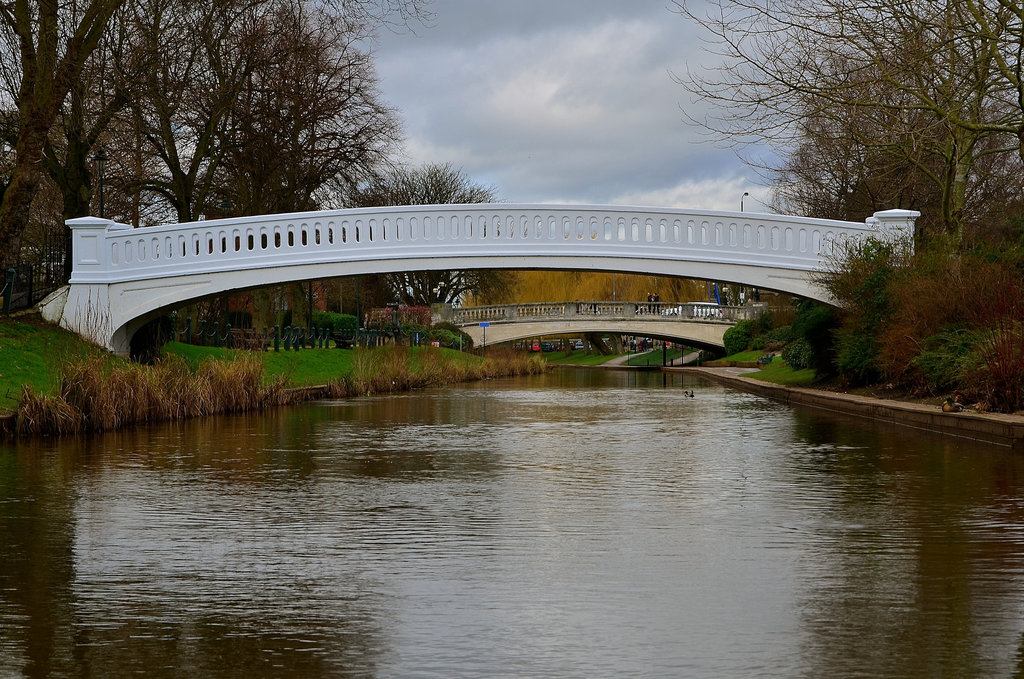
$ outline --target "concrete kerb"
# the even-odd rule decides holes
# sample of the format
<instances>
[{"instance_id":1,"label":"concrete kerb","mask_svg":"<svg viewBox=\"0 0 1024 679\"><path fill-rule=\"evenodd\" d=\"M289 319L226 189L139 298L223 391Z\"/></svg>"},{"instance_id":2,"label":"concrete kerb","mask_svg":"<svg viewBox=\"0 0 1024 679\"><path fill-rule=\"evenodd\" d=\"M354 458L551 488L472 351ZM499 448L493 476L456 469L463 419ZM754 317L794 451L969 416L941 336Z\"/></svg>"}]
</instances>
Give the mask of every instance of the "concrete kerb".
<instances>
[{"instance_id":1,"label":"concrete kerb","mask_svg":"<svg viewBox=\"0 0 1024 679\"><path fill-rule=\"evenodd\" d=\"M778 385L742 376L741 369L695 367L665 367L665 371L693 373L740 390L766 397L786 404L814 408L873 420L1007 447L1014 451L1024 452L1024 416L993 413L945 413L937 406L933 406L804 388Z\"/></svg>"}]
</instances>

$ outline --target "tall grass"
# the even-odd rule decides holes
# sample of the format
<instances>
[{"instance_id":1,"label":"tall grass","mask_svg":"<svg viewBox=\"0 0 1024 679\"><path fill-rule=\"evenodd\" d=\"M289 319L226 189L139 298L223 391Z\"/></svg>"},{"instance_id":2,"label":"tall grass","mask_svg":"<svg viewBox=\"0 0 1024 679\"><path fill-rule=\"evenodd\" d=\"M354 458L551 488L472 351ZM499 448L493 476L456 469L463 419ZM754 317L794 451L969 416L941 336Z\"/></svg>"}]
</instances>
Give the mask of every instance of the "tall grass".
<instances>
[{"instance_id":1,"label":"tall grass","mask_svg":"<svg viewBox=\"0 0 1024 679\"><path fill-rule=\"evenodd\" d=\"M128 363L112 365L102 357L92 357L66 363L58 374L56 395L44 396L26 385L15 415L15 430L20 435L43 434L65 434L86 431L105 431L131 425L221 413L240 412L284 403L289 399L283 377L266 382L262 364L256 355L242 355L232 362L205 361L193 370L185 360L171 356L151 366Z\"/></svg>"},{"instance_id":2,"label":"tall grass","mask_svg":"<svg viewBox=\"0 0 1024 679\"><path fill-rule=\"evenodd\" d=\"M499 377L538 374L547 370L544 362L538 357L511 351L496 350L483 360L473 360L465 355L429 347L414 349L402 347L385 347L374 350L359 352L349 375L329 384L331 394L338 397L399 392L441 385Z\"/></svg>"},{"instance_id":3,"label":"tall grass","mask_svg":"<svg viewBox=\"0 0 1024 679\"><path fill-rule=\"evenodd\" d=\"M286 403L292 399L285 374L267 378L261 355L240 352L231 360L205 359L196 366L173 353L152 366L129 363L113 364L101 355L67 362L59 371L55 395L47 396L26 385L14 419L17 435L66 434L88 431L103 431L152 422L183 419L221 413L238 413ZM492 377L541 373L547 368L538 357L497 351L485 359L434 348L389 347L355 353L354 367L348 376L328 384L330 395L343 396L396 392Z\"/></svg>"}]
</instances>

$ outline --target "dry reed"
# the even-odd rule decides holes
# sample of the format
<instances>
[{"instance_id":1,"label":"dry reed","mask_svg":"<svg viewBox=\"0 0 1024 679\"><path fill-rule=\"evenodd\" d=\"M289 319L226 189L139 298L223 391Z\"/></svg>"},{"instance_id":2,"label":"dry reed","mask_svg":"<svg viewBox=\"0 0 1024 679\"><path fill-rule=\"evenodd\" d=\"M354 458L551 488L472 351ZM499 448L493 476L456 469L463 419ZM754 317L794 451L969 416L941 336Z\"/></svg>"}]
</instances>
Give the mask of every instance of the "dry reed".
<instances>
[{"instance_id":1,"label":"dry reed","mask_svg":"<svg viewBox=\"0 0 1024 679\"><path fill-rule=\"evenodd\" d=\"M329 395L337 397L401 392L416 389L505 376L515 376L541 373L547 368L540 358L511 351L496 351L483 360L470 362L436 348L423 348L415 352L399 347L388 347L358 353L350 376L328 384Z\"/></svg>"},{"instance_id":2,"label":"dry reed","mask_svg":"<svg viewBox=\"0 0 1024 679\"><path fill-rule=\"evenodd\" d=\"M246 411L284 403L288 398L283 377L264 384L263 364L253 355L243 355L231 362L205 361L194 371L182 358L170 357L151 366L127 363L113 367L101 357L66 363L59 372L55 396L43 396L26 387L15 415L15 430L19 435L42 434L65 434L83 431L104 431L132 425L164 420L176 420L218 413Z\"/></svg>"},{"instance_id":3,"label":"dry reed","mask_svg":"<svg viewBox=\"0 0 1024 679\"><path fill-rule=\"evenodd\" d=\"M65 363L59 374L55 396L43 396L26 387L15 415L15 430L19 435L68 434L86 431L105 431L133 425L166 420L177 420L220 413L236 413L284 404L295 398L284 375L266 381L262 362L257 354L242 354L231 362L207 360L193 370L183 358L171 356L151 366L128 363L116 366L99 357ZM546 367L538 357L508 352L495 352L483 361L472 361L431 347L413 350L399 346L357 352L351 375L328 385L328 395L335 397L396 392L492 377L542 373Z\"/></svg>"}]
</instances>

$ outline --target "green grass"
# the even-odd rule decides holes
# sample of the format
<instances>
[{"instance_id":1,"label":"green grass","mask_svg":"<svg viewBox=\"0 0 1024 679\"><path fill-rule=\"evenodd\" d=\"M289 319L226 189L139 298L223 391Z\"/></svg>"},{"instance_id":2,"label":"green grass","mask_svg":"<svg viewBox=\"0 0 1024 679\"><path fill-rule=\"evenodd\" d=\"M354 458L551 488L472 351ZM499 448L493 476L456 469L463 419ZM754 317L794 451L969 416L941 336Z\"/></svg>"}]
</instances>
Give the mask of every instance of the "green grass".
<instances>
[{"instance_id":1,"label":"green grass","mask_svg":"<svg viewBox=\"0 0 1024 679\"><path fill-rule=\"evenodd\" d=\"M21 397L23 384L42 394L52 394L59 367L68 360L85 356L103 356L113 364L125 361L85 341L74 334L32 316L27 316L22 319L0 318L0 411L14 411ZM285 375L292 386L320 385L351 373L355 351L340 349L308 349L297 351L260 353L268 382L278 375ZM230 349L196 346L174 342L165 346L165 352L183 357L194 367L207 357L227 361L238 352ZM482 361L480 357L451 350L442 350L456 355L456 360L471 364Z\"/></svg>"},{"instance_id":2,"label":"green grass","mask_svg":"<svg viewBox=\"0 0 1024 679\"><path fill-rule=\"evenodd\" d=\"M627 361L626 365L633 367L656 366L661 366L663 358L662 349L656 349L651 351L633 356ZM666 355L666 360L669 362L683 355L683 351L679 349L670 349Z\"/></svg>"},{"instance_id":3,"label":"green grass","mask_svg":"<svg viewBox=\"0 0 1024 679\"><path fill-rule=\"evenodd\" d=\"M776 356L771 365L756 372L747 373L743 376L785 386L802 386L814 383L816 376L814 369L794 370L782 361L781 357Z\"/></svg>"},{"instance_id":4,"label":"green grass","mask_svg":"<svg viewBox=\"0 0 1024 679\"><path fill-rule=\"evenodd\" d=\"M53 389L58 367L67 359L90 355L102 355L106 353L75 335L56 326L44 323L34 317L28 316L23 320L8 318L0 320L0 411L13 411L20 400L23 384L41 392L48 392Z\"/></svg>"},{"instance_id":5,"label":"green grass","mask_svg":"<svg viewBox=\"0 0 1024 679\"><path fill-rule=\"evenodd\" d=\"M328 349L302 349L298 351L260 352L255 355L262 358L267 379L272 379L279 375L284 375L292 386L305 386L322 385L352 373L357 350L332 348ZM183 357L193 366L210 357L220 360L229 360L238 352L234 350L173 342L164 346L165 352ZM470 366L482 363L483 357L450 349L440 349L441 352L458 363ZM410 350L411 354L410 367L415 368L419 366L419 357L429 350L424 347L415 347Z\"/></svg>"},{"instance_id":6,"label":"green grass","mask_svg":"<svg viewBox=\"0 0 1024 679\"><path fill-rule=\"evenodd\" d=\"M350 373L352 369L354 350L342 349L304 349L297 351L262 352L255 355L262 358L266 377L271 379L279 375L285 375L293 386L304 386L321 385L332 379L337 379ZM194 366L210 357L220 360L229 360L239 351L227 349L192 345L176 342L165 344L164 352L181 356Z\"/></svg>"},{"instance_id":7,"label":"green grass","mask_svg":"<svg viewBox=\"0 0 1024 679\"><path fill-rule=\"evenodd\" d=\"M763 350L746 350L723 358L713 359L719 361L753 362L755 362L767 353L769 353Z\"/></svg>"},{"instance_id":8,"label":"green grass","mask_svg":"<svg viewBox=\"0 0 1024 679\"><path fill-rule=\"evenodd\" d=\"M557 352L548 352L543 354L543 358L548 364L555 365L578 365L585 366L600 365L616 357L615 355L601 355L596 353L586 354L582 350L569 353L563 351Z\"/></svg>"}]
</instances>

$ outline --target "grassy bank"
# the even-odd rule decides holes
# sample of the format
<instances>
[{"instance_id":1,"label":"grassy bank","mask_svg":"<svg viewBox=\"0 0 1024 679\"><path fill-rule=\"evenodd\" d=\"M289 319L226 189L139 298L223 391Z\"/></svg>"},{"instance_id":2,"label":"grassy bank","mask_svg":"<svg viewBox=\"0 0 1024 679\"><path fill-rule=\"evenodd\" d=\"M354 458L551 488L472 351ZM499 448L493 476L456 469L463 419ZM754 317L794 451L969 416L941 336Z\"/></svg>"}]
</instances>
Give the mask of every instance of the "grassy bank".
<instances>
[{"instance_id":1,"label":"grassy bank","mask_svg":"<svg viewBox=\"0 0 1024 679\"><path fill-rule=\"evenodd\" d=\"M0 411L11 412L17 407L22 395L22 388L26 386L42 393L53 393L60 366L72 361L95 357L105 356L106 352L84 341L79 337L54 325L45 323L36 316L27 315L19 318L0 319Z\"/></svg>"},{"instance_id":2,"label":"grassy bank","mask_svg":"<svg viewBox=\"0 0 1024 679\"><path fill-rule=\"evenodd\" d=\"M385 393L508 375L536 374L546 369L541 359L511 352L490 351L486 358L446 349L393 347L366 350L312 349L299 351L254 353L173 343L164 346L164 358L153 365L140 365L115 357L50 324L28 317L21 320L6 319L0 323L0 409L14 413L15 432L22 435L53 434L108 430L143 423L257 409L287 403L296 397L291 388L324 385L327 393L337 396Z\"/></svg>"},{"instance_id":3,"label":"grassy bank","mask_svg":"<svg viewBox=\"0 0 1024 679\"><path fill-rule=\"evenodd\" d=\"M582 350L574 350L570 352L550 352L543 355L543 360L549 364L554 365L573 365L590 366L601 365L617 356L611 355L601 355L593 352L587 353Z\"/></svg>"}]
</instances>

